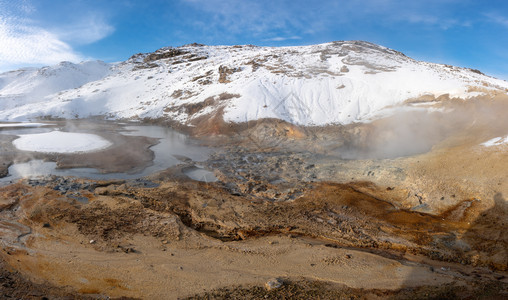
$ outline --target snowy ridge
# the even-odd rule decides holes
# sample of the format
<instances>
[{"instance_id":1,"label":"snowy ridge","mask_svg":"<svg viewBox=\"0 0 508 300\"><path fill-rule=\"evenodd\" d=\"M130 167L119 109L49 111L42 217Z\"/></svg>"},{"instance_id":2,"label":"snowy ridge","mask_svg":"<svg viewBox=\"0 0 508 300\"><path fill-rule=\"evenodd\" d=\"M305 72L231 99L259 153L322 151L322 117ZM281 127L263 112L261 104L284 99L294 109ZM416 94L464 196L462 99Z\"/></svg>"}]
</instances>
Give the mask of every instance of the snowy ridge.
<instances>
[{"instance_id":1,"label":"snowy ridge","mask_svg":"<svg viewBox=\"0 0 508 300\"><path fill-rule=\"evenodd\" d=\"M110 65L100 61L89 61L78 64L74 64L69 62L62 62L57 65L49 67L38 68L28 68L7 72L0 74L0 109L3 111L16 110L17 107L22 108L34 104L38 107L46 102L45 97L52 94L65 90L77 88L88 82L99 80L108 75L110 71Z\"/></svg>"},{"instance_id":2,"label":"snowy ridge","mask_svg":"<svg viewBox=\"0 0 508 300\"><path fill-rule=\"evenodd\" d=\"M190 125L196 120L220 113L225 121L242 122L263 118L276 118L303 125L345 124L373 119L387 109L403 105L408 102L429 101L445 94L465 99L484 94L508 92L508 82L483 75L479 71L413 60L399 52L367 42L346 41L307 46L271 48L251 46L209 46L194 44L175 48L169 47L160 49L152 53L135 55L125 62L113 65L96 62L90 62L71 66L82 71L67 71L51 80L39 74L43 70L17 71L0 74L0 121L25 120L40 116L48 116L70 118L81 118L100 115L110 118L164 118ZM35 91L47 83L51 88L45 94L33 97ZM30 72L31 76L26 75L13 79L19 72ZM24 87L23 81L30 83L31 88ZM59 67L46 68L46 73Z\"/></svg>"}]
</instances>

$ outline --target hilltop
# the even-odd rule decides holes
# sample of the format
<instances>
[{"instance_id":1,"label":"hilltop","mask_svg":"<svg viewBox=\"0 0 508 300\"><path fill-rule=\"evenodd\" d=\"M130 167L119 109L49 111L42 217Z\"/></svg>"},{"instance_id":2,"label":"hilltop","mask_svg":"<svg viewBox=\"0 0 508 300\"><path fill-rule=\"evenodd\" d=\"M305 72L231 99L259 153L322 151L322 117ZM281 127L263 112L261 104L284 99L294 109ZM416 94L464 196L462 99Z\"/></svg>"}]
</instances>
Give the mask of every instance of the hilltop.
<instances>
[{"instance_id":1,"label":"hilltop","mask_svg":"<svg viewBox=\"0 0 508 300\"><path fill-rule=\"evenodd\" d=\"M219 117L225 121L238 123L265 118L274 118L300 125L348 124L367 121L389 113L392 108L418 106L423 102L432 103L451 98L467 99L484 95L507 94L508 82L489 77L476 70L414 60L395 50L363 41L338 41L319 45L288 47L226 46L207 46L198 44L162 48L152 53L136 54L124 62L108 64L102 62L66 63L39 69L24 69L0 74L0 120L7 121L32 119L38 117L69 118L83 118L99 116L111 119L161 119L193 126L203 119Z\"/></svg>"}]
</instances>

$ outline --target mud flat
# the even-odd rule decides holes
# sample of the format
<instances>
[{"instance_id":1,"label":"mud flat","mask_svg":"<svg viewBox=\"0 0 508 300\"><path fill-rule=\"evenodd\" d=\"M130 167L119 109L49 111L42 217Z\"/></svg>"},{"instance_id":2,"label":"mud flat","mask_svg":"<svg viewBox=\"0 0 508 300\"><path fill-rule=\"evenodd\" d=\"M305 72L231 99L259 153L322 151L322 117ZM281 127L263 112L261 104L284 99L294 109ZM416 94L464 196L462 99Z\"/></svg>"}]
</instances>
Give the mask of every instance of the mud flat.
<instances>
[{"instance_id":1,"label":"mud flat","mask_svg":"<svg viewBox=\"0 0 508 300\"><path fill-rule=\"evenodd\" d=\"M27 278L45 291L52 291L82 295L165 299L192 296L219 295L279 295L274 291L268 293L263 286L270 278L279 278L285 284L281 292L290 295L349 295L359 297L370 295L412 297L416 295L473 295L502 297L507 287L505 265L501 260L491 261L487 258L501 249L484 249L475 261L471 254L478 245L475 236L482 234L482 242L499 243L500 224L489 224L499 230L482 228L486 222L478 221L475 226L435 216L395 209L380 198L382 194L373 186L352 184L318 183L295 201L271 202L261 201L251 197L235 196L219 184L170 179L171 175L163 180L106 182L72 180L56 178L45 181L30 181L5 187L0 191L2 199L12 199L2 203L2 257L20 278ZM76 201L77 196L88 198L86 203ZM457 232L464 232L460 240L456 238ZM485 217L496 220L496 213ZM14 292L4 288L5 293ZM359 189L370 190L370 194Z\"/></svg>"},{"instance_id":2,"label":"mud flat","mask_svg":"<svg viewBox=\"0 0 508 300\"><path fill-rule=\"evenodd\" d=\"M0 124L0 145L2 149L0 156L0 184L11 183L23 177L43 176L48 175L69 176L100 179L128 179L139 178L167 168L181 162L181 158L185 157L189 162L198 162L204 160L214 150L207 147L203 147L192 141L185 135L166 127L122 122L111 122L96 120L68 120L70 121L46 122L44 127L17 127L12 124ZM201 176L213 177L203 169Z\"/></svg>"},{"instance_id":3,"label":"mud flat","mask_svg":"<svg viewBox=\"0 0 508 300\"><path fill-rule=\"evenodd\" d=\"M399 151L403 145L395 143L398 134L369 139L393 121L386 119L376 128L373 124L304 128L274 120L262 120L214 136L216 151L198 164L190 157L176 156L180 163L142 178L120 178L110 180L49 176L25 180L0 188L0 255L4 268L0 276L4 283L0 288L4 296L21 297L26 295L49 296L58 299L120 297L141 298L141 299L221 299L226 298L268 299L344 298L356 299L427 299L438 298L506 299L508 297L508 149L504 144L482 145L493 138L506 136L505 118L493 118L499 122L487 122L483 115L456 119L446 124L446 134L431 138L431 142ZM212 170L217 180L198 181L184 175L201 169ZM400 145L395 152L379 150L378 144ZM343 153L362 153L355 160ZM415 115L397 120L413 120ZM433 114L431 120L442 118Z\"/></svg>"},{"instance_id":4,"label":"mud flat","mask_svg":"<svg viewBox=\"0 0 508 300\"><path fill-rule=\"evenodd\" d=\"M9 167L15 164L27 163L34 160L38 160L46 162L54 162L53 168L65 169L78 168L95 168L97 173L135 172L151 165L154 154L148 149L157 143L157 139L143 136L126 136L118 133L121 127L115 124L105 122L73 121L66 122L46 122L44 127L3 127L0 133L0 141L2 148L0 160L2 178L9 175ZM34 175L27 169L25 173L20 175ZM99 149L93 149L96 145ZM15 181L19 178L11 178Z\"/></svg>"}]
</instances>

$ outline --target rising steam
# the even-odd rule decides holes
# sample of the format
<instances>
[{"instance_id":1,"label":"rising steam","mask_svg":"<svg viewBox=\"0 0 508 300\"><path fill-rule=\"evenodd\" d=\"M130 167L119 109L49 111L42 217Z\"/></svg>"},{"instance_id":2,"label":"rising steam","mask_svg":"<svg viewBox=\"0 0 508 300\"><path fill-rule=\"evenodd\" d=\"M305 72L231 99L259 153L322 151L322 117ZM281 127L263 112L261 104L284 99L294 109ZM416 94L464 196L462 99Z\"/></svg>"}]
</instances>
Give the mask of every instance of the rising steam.
<instances>
[{"instance_id":1,"label":"rising steam","mask_svg":"<svg viewBox=\"0 0 508 300\"><path fill-rule=\"evenodd\" d=\"M339 149L340 156L345 159L378 159L393 158L418 154L427 152L442 143L453 146L463 143L481 143L491 138L508 135L508 96L499 96L493 99L456 100L440 104L437 109L429 110L423 110L402 111L391 116L371 123L358 125L347 131L344 137L344 144Z\"/></svg>"}]
</instances>

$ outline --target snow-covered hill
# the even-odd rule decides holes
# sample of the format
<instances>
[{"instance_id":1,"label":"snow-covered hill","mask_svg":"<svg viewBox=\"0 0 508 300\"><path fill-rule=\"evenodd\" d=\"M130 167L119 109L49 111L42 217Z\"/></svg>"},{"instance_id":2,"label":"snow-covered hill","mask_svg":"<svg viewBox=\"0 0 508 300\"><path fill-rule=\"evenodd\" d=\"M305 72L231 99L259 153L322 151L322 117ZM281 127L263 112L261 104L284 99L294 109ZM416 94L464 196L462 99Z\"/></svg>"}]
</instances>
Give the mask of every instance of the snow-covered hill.
<instances>
[{"instance_id":1,"label":"snow-covered hill","mask_svg":"<svg viewBox=\"0 0 508 300\"><path fill-rule=\"evenodd\" d=\"M465 99L483 94L508 93L508 82L483 75L479 71L413 60L399 52L367 42L347 41L308 46L271 48L251 46L208 46L195 44L174 48L162 48L153 53L135 55L125 62L109 65L99 62L88 62L77 65L65 63L52 67L16 71L0 74L0 120L23 120L41 116L80 118L99 115L111 118L165 118L189 125L197 120L221 114L225 121L241 122L263 118L277 118L303 125L345 124L368 120L391 108L410 102L431 101L445 94Z\"/></svg>"},{"instance_id":2,"label":"snow-covered hill","mask_svg":"<svg viewBox=\"0 0 508 300\"><path fill-rule=\"evenodd\" d=\"M89 61L78 64L74 64L69 62L62 62L57 65L49 67L38 68L28 68L7 72L0 74L0 108L3 119L10 119L10 112L17 111L22 111L33 105L35 110L40 109L52 98L47 96L66 90L78 88L89 82L100 80L110 73L110 65L99 61ZM23 119L23 116L17 116L18 118Z\"/></svg>"}]
</instances>

